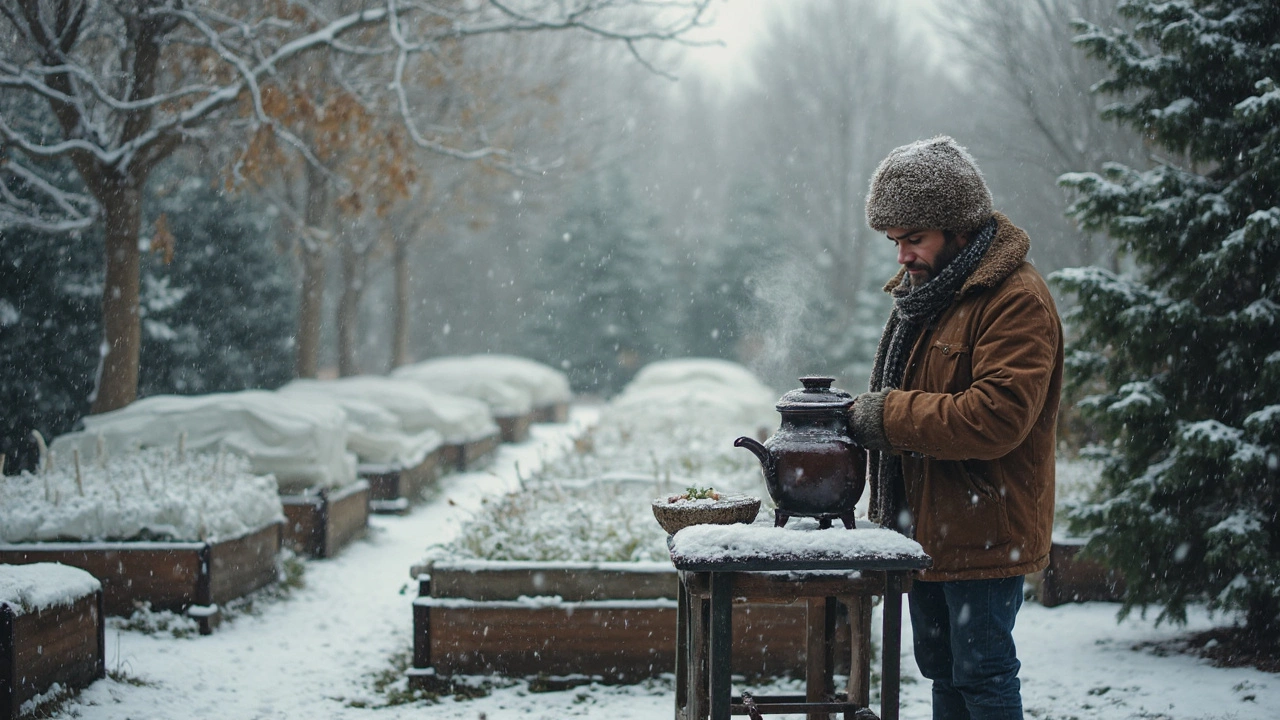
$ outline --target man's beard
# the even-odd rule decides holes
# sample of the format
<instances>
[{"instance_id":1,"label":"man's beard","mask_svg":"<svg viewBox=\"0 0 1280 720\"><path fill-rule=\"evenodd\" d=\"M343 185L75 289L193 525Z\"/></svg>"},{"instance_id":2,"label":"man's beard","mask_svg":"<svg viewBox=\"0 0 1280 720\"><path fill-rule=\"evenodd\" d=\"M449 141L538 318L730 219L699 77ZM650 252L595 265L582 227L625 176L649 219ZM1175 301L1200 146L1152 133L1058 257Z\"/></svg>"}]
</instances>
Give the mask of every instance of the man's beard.
<instances>
[{"instance_id":1,"label":"man's beard","mask_svg":"<svg viewBox=\"0 0 1280 720\"><path fill-rule=\"evenodd\" d=\"M957 257L963 249L955 238L947 239L932 264L918 263L912 263L905 266L909 270L926 270L924 274L916 275L908 274L908 280L912 287L918 287L923 285L935 278Z\"/></svg>"}]
</instances>

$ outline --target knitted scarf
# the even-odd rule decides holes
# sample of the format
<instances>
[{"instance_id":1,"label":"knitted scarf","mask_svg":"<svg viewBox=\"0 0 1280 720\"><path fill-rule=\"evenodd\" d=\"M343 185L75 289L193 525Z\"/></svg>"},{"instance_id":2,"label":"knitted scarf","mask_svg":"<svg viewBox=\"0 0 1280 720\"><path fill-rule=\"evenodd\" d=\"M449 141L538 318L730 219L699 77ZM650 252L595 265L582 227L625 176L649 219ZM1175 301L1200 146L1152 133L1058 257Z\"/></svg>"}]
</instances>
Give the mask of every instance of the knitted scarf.
<instances>
[{"instance_id":1,"label":"knitted scarf","mask_svg":"<svg viewBox=\"0 0 1280 720\"><path fill-rule=\"evenodd\" d=\"M906 275L892 291L894 305L878 345L869 384L870 392L901 388L909 354L922 331L936 320L939 315L953 303L964 284L983 259L995 235L996 221L992 219L980 229L961 251L938 275L922 285L913 287ZM906 535L914 535L914 530L905 500L905 489L900 456L891 452L870 451L869 456L869 472L872 482L869 517L884 526L895 528Z\"/></svg>"}]
</instances>

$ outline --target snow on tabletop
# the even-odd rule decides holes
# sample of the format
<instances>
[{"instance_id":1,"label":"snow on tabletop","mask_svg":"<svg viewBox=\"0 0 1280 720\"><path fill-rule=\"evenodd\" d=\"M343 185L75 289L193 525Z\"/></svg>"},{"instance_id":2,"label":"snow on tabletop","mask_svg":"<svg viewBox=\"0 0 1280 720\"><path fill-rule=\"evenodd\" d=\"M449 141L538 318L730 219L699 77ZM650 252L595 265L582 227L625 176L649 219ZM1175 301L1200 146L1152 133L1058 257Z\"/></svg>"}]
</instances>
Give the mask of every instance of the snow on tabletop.
<instances>
[{"instance_id":1,"label":"snow on tabletop","mask_svg":"<svg viewBox=\"0 0 1280 720\"><path fill-rule=\"evenodd\" d=\"M478 354L466 356L453 356L429 359L415 365L419 372L454 376L461 374L480 376L498 380L528 393L534 407L542 407L572 401L573 394L566 374L547 365L522 357L499 354Z\"/></svg>"},{"instance_id":2,"label":"snow on tabletop","mask_svg":"<svg viewBox=\"0 0 1280 720\"><path fill-rule=\"evenodd\" d=\"M279 392L310 392L322 397L339 398L351 398L376 405L396 417L402 432L415 434L430 430L439 433L445 442L457 444L477 440L497 433L498 429L488 405L478 399L435 391L415 381L399 377L367 376L352 376L333 380L296 380L282 387Z\"/></svg>"},{"instance_id":3,"label":"snow on tabletop","mask_svg":"<svg viewBox=\"0 0 1280 720\"><path fill-rule=\"evenodd\" d=\"M676 563L737 562L763 559L818 560L923 558L925 554L918 543L892 530L876 527L861 527L850 530L839 525L823 530L795 527L776 527L762 523L723 525L696 525L682 529L673 536L670 554Z\"/></svg>"},{"instance_id":4,"label":"snow on tabletop","mask_svg":"<svg viewBox=\"0 0 1280 720\"><path fill-rule=\"evenodd\" d=\"M116 411L84 417L85 430L58 437L50 446L60 462L70 462L73 450L79 450L81 457L94 457L100 438L111 455L154 446L176 449L180 443L188 450L225 451L248 458L255 473L274 475L282 490L293 492L340 487L355 482L356 457L347 450L347 414L335 403L262 391L244 391L192 396L161 395L144 398Z\"/></svg>"},{"instance_id":5,"label":"snow on tabletop","mask_svg":"<svg viewBox=\"0 0 1280 720\"><path fill-rule=\"evenodd\" d=\"M57 563L36 563L23 565L0 564L0 606L7 606L14 615L36 612L57 606L69 606L82 597L95 593L101 588L100 581L84 570Z\"/></svg>"},{"instance_id":6,"label":"snow on tabletop","mask_svg":"<svg viewBox=\"0 0 1280 720\"><path fill-rule=\"evenodd\" d=\"M466 362L461 362L456 359L442 359L422 362L397 368L392 374L393 378L410 380L438 392L460 395L485 402L496 417L524 416L533 410L532 396L527 390L511 383L506 379L488 374Z\"/></svg>"},{"instance_id":7,"label":"snow on tabletop","mask_svg":"<svg viewBox=\"0 0 1280 720\"><path fill-rule=\"evenodd\" d=\"M284 518L274 477L252 473L248 460L229 453L220 454L187 452L181 459L174 450L155 448L127 454L86 455L80 458L79 480L73 457L62 457L52 469L34 474L28 472L0 478L0 542L15 543L59 541L148 540L199 541L237 537Z\"/></svg>"}]
</instances>

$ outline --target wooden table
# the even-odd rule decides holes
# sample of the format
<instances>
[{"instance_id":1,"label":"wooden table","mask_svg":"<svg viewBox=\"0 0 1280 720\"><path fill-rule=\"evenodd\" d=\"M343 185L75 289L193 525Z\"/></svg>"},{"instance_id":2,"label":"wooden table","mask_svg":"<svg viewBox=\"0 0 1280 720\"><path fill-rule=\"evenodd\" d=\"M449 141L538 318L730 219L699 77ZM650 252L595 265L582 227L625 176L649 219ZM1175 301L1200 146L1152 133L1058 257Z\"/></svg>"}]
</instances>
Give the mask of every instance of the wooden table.
<instances>
[{"instance_id":1,"label":"wooden table","mask_svg":"<svg viewBox=\"0 0 1280 720\"><path fill-rule=\"evenodd\" d=\"M874 718L869 704L870 614L872 596L884 597L880 720L899 719L900 651L902 611L901 598L916 571L932 563L915 542L882 528L842 529L782 528L760 525L688 527L669 540L673 562L680 577L677 624L676 719L686 720L728 720L731 715L805 713L813 720L841 712L848 719ZM731 696L732 605L735 598L754 600L805 599L808 609L805 696ZM837 599L848 606L853 640L849 681L846 692L834 693L832 640L837 619ZM793 536L778 533L822 533L818 535Z\"/></svg>"}]
</instances>

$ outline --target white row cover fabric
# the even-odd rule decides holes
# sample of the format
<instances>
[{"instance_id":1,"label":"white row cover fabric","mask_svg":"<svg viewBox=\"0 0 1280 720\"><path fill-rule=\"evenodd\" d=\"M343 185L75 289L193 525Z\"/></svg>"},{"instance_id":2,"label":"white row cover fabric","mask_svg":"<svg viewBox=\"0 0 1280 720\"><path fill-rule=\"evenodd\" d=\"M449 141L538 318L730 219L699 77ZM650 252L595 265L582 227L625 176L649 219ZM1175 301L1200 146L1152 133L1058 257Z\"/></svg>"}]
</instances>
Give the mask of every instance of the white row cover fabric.
<instances>
[{"instance_id":1,"label":"white row cover fabric","mask_svg":"<svg viewBox=\"0 0 1280 720\"><path fill-rule=\"evenodd\" d=\"M399 431L412 437L434 432L444 443L457 444L473 441L496 434L499 430L487 405L476 399L436 391L410 380L377 376L356 376L325 381L299 380L289 383L280 390L281 394L325 398L342 403L362 403L374 406L392 417Z\"/></svg>"},{"instance_id":2,"label":"white row cover fabric","mask_svg":"<svg viewBox=\"0 0 1280 720\"><path fill-rule=\"evenodd\" d=\"M624 390L609 403L602 416L602 423L611 423L615 419L633 427L672 428L686 425L738 427L745 431L760 429L771 431L779 426L780 417L774 408L779 394L761 383L750 371L738 364L723 360L695 358L654 362L642 368Z\"/></svg>"},{"instance_id":3,"label":"white row cover fabric","mask_svg":"<svg viewBox=\"0 0 1280 720\"><path fill-rule=\"evenodd\" d=\"M522 357L500 354L478 354L467 356L451 356L427 360L412 366L425 373L458 374L465 372L499 381L528 393L534 409L572 402L573 395L567 375L553 367Z\"/></svg>"},{"instance_id":4,"label":"white row cover fabric","mask_svg":"<svg viewBox=\"0 0 1280 720\"><path fill-rule=\"evenodd\" d=\"M153 447L176 448L184 433L186 450L217 452L221 449L248 458L253 473L274 475L283 494L346 486L356 479L356 456L347 450L348 415L337 403L264 391L249 391L192 396L160 395L142 399L116 411L85 417L85 430L58 437L49 448L60 458L68 461L76 448L83 458L95 457L100 439L109 455Z\"/></svg>"},{"instance_id":5,"label":"white row cover fabric","mask_svg":"<svg viewBox=\"0 0 1280 720\"><path fill-rule=\"evenodd\" d=\"M361 464L375 464L404 468L416 466L429 454L443 444L443 435L431 428L406 429L400 418L373 398L367 398L355 393L334 391L339 381L329 381L304 379L294 381L277 390L281 395L337 404L347 413L347 449L355 454Z\"/></svg>"},{"instance_id":6,"label":"white row cover fabric","mask_svg":"<svg viewBox=\"0 0 1280 720\"><path fill-rule=\"evenodd\" d=\"M392 372L392 377L411 380L436 391L461 395L484 401L496 417L510 417L528 414L535 408L569 401L572 397L567 378L558 371L530 360L511 356L486 355L456 356L436 358L398 368Z\"/></svg>"}]
</instances>

